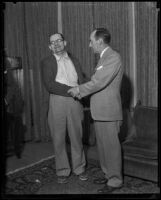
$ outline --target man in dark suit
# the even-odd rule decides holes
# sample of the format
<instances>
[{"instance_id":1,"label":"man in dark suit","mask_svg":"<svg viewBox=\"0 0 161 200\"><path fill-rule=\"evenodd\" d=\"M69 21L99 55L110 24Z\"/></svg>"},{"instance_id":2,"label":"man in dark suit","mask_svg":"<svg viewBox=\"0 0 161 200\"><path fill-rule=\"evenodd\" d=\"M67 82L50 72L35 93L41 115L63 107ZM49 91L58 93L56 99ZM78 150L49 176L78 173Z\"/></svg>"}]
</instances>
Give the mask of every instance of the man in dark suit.
<instances>
[{"instance_id":1,"label":"man in dark suit","mask_svg":"<svg viewBox=\"0 0 161 200\"><path fill-rule=\"evenodd\" d=\"M100 59L95 69L95 72L91 78L89 82L80 85L73 88L68 91L72 96L80 99L88 95L91 95L90 104L91 113L94 120L98 150L101 168L105 175L105 178L93 180L97 184L102 184L106 183L104 188L98 190L98 193L107 193L111 192L116 189L121 187L123 183L122 172L121 146L119 140L118 135L121 123L122 123L122 110L120 92L120 88L123 72L120 55L109 46L111 36L108 30L104 28L98 28L93 31L90 36L90 46L94 51L94 53L100 53Z\"/></svg>"},{"instance_id":2,"label":"man in dark suit","mask_svg":"<svg viewBox=\"0 0 161 200\"><path fill-rule=\"evenodd\" d=\"M49 48L51 51L51 55L43 59L41 63L41 70L42 80L44 84L46 89L50 94L49 102L48 121L51 134L53 141L55 153L56 169L56 173L58 177L58 183L67 183L69 176L71 172L71 168L69 162L66 149L66 128L68 131L68 135L70 139L71 147L72 169L74 174L78 175L80 180L87 180L88 178L85 172L85 168L86 162L82 142L82 131L83 109L82 105L78 99L73 99L67 92L70 88L78 85L79 84L83 83L83 77L80 65L77 59L65 50L67 42L65 41L64 37L61 33L57 33L50 36L50 41Z\"/></svg>"}]
</instances>

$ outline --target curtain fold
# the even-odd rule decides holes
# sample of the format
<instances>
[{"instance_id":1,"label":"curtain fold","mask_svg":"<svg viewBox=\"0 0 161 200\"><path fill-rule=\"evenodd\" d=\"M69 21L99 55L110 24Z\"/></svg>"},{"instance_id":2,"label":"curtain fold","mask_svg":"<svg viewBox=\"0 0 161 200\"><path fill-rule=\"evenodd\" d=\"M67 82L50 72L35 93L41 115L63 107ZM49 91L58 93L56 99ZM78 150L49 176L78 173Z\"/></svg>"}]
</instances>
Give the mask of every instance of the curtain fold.
<instances>
[{"instance_id":1,"label":"curtain fold","mask_svg":"<svg viewBox=\"0 0 161 200\"><path fill-rule=\"evenodd\" d=\"M5 51L8 56L20 56L22 59L22 65L24 74L23 78L25 108L24 108L27 131L25 136L26 140L32 140L41 141L51 139L47 122L48 102L49 95L41 82L40 69L40 62L43 57L47 56L50 52L48 48L48 40L50 35L58 31L57 6L58 2L6 2L4 13L4 45ZM129 53L130 49L129 23L131 23L128 16L128 2L61 2L62 8L62 21L63 33L67 41L68 50L76 56L79 60L86 79L90 78L97 63L98 59L89 47L89 39L91 31L97 27L104 27L108 28L112 36L111 45L114 49L118 50L121 55L126 76L126 80L124 84L125 92L123 92L126 97L130 90L127 86L130 74L131 74L130 57ZM158 39L157 32L158 12L155 5L151 2L135 2L136 40L137 74L137 94L143 105L148 106L158 106L157 98L158 92L158 60L157 56L158 52L157 39Z\"/></svg>"},{"instance_id":2,"label":"curtain fold","mask_svg":"<svg viewBox=\"0 0 161 200\"><path fill-rule=\"evenodd\" d=\"M82 67L82 69L85 75L85 77L90 78L91 75L95 66L94 55L92 51L90 50L89 45L89 40L90 34L93 29L93 3L91 2L62 2L62 18L63 34L64 34L67 41L68 50L76 56L79 60Z\"/></svg>"},{"instance_id":3,"label":"curtain fold","mask_svg":"<svg viewBox=\"0 0 161 200\"><path fill-rule=\"evenodd\" d=\"M136 59L137 63L136 67L137 75L137 93L138 99L140 99L143 105L148 106L152 106L157 107L158 84L158 73L157 66L158 68L157 52L157 32L157 23L158 11L156 8L156 2L136 2L135 12L136 12L135 20L136 22ZM133 72L133 67L130 63L130 39L129 24L132 23L129 18L129 11L128 2L93 2L93 27L104 27L108 28L111 33L112 38L111 45L114 49L118 50L122 58L124 70L124 73L121 93L122 91L123 100L130 105L131 99L133 95L133 84L130 76ZM95 63L97 63L98 57L95 57Z\"/></svg>"},{"instance_id":4,"label":"curtain fold","mask_svg":"<svg viewBox=\"0 0 161 200\"><path fill-rule=\"evenodd\" d=\"M27 38L26 38L28 46L28 53L31 83L32 103L33 120L34 136L34 140L46 140L50 139L50 135L47 121L48 103L49 94L44 87L41 80L40 69L40 62L43 57L47 56L49 52L48 45L49 35L57 31L57 3L41 2L34 2L30 3L26 2L25 5L25 18L26 32Z\"/></svg>"},{"instance_id":5,"label":"curtain fold","mask_svg":"<svg viewBox=\"0 0 161 200\"><path fill-rule=\"evenodd\" d=\"M158 107L158 101L157 103L158 95L158 91L157 93L158 87L158 49L157 45L158 39L157 33L158 33L157 27L158 23L158 11L156 7L155 2L136 2L136 41L137 63L137 75L138 97L141 101L143 105L147 106L151 106Z\"/></svg>"},{"instance_id":6,"label":"curtain fold","mask_svg":"<svg viewBox=\"0 0 161 200\"><path fill-rule=\"evenodd\" d=\"M121 54L122 59L124 68L125 74L129 75L131 68L130 70L129 50L129 28L128 23L129 25L128 16L128 3L126 2L94 2L94 17L95 27L104 27L108 29L110 31L111 35L111 41L110 45Z\"/></svg>"},{"instance_id":7,"label":"curtain fold","mask_svg":"<svg viewBox=\"0 0 161 200\"><path fill-rule=\"evenodd\" d=\"M15 4L11 2L6 3L5 16L5 43L6 53L10 55L17 56L21 56L23 61L24 76L25 92L25 100L27 116L26 120L28 132L27 130L26 136L28 140L33 140L38 141L49 140L50 138L49 130L47 122L48 100L49 94L45 89L41 81L40 70L40 63L41 59L49 54L48 43L49 37L51 33L57 32L57 2L19 2Z\"/></svg>"},{"instance_id":8,"label":"curtain fold","mask_svg":"<svg viewBox=\"0 0 161 200\"><path fill-rule=\"evenodd\" d=\"M25 42L24 37L25 37L24 32L25 34L24 23L24 16L23 3L20 2L16 4L10 2L6 2L8 3L5 3L4 16L4 46L5 54L8 56L17 56L22 58L23 78L23 84L22 82L24 93L23 91L24 107L25 124L27 127L27 131L25 134L25 140L30 140L31 134L31 111L30 113L31 108L30 89L30 80L28 68L27 55Z\"/></svg>"},{"instance_id":9,"label":"curtain fold","mask_svg":"<svg viewBox=\"0 0 161 200\"><path fill-rule=\"evenodd\" d=\"M81 62L83 70L89 78L92 76L93 70L96 65L98 61L99 57L98 55L94 55L91 49L89 49L89 40L90 34L95 28L102 27L109 29L112 37L111 46L118 51L121 55L125 72L123 87L125 88L122 92L124 101L129 103L131 96L131 89L130 80L128 76L131 72L130 64L129 47L129 33L128 4L125 2L67 2L63 2L62 5L63 32L69 43L69 47L72 52L78 57ZM126 84L130 84L127 88ZM129 93L127 98L127 93Z\"/></svg>"}]
</instances>

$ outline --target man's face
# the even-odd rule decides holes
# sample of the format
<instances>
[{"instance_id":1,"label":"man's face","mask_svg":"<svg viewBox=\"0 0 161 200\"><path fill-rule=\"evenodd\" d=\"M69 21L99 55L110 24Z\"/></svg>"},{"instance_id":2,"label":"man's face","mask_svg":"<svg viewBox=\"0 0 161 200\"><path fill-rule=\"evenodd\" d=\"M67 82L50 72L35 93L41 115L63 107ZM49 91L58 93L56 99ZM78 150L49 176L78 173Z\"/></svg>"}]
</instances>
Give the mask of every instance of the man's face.
<instances>
[{"instance_id":1,"label":"man's face","mask_svg":"<svg viewBox=\"0 0 161 200\"><path fill-rule=\"evenodd\" d=\"M66 41L63 40L60 34L55 34L50 37L50 42L49 49L55 54L62 54L64 51L66 45Z\"/></svg>"},{"instance_id":2,"label":"man's face","mask_svg":"<svg viewBox=\"0 0 161 200\"><path fill-rule=\"evenodd\" d=\"M89 47L91 47L93 49L94 53L99 53L99 40L96 40L94 36L96 31L93 31L90 36L90 40Z\"/></svg>"}]
</instances>

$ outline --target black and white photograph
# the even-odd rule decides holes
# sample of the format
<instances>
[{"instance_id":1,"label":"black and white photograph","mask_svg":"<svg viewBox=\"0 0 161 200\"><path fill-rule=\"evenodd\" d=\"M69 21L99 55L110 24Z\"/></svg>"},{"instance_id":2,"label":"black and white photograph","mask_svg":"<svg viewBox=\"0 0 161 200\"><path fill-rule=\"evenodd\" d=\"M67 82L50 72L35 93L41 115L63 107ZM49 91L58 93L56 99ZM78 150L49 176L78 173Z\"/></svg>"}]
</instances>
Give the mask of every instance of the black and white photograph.
<instances>
[{"instance_id":1,"label":"black and white photograph","mask_svg":"<svg viewBox=\"0 0 161 200\"><path fill-rule=\"evenodd\" d=\"M159 58L160 48L159 44L160 38L160 2L156 1L128 2L112 2L108 1L98 2L18 2L1 2L1 11L1 86L2 90L1 107L2 124L1 133L1 199L7 199L25 197L29 195L33 198L68 198L115 199L160 199L160 155L159 116L158 112L159 104Z\"/></svg>"}]
</instances>

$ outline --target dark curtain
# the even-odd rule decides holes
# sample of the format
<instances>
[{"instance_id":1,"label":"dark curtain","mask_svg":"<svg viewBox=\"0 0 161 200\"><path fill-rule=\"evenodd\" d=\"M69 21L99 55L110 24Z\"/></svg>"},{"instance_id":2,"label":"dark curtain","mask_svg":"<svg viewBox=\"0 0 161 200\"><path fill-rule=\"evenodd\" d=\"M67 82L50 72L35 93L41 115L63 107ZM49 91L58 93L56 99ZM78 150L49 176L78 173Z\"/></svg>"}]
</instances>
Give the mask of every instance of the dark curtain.
<instances>
[{"instance_id":1,"label":"dark curtain","mask_svg":"<svg viewBox=\"0 0 161 200\"><path fill-rule=\"evenodd\" d=\"M129 20L129 3L125 2L94 2L94 26L97 27L105 27L110 31L111 35L111 42L110 44L112 48L119 52L120 56L121 54L122 64L124 69L124 73L122 82L121 87L121 95L123 108L129 108L131 105L133 92L132 87L132 81L130 75L131 74L133 70L131 65L130 64L130 44L129 27L129 23L131 23Z\"/></svg>"},{"instance_id":2,"label":"dark curtain","mask_svg":"<svg viewBox=\"0 0 161 200\"><path fill-rule=\"evenodd\" d=\"M110 43L113 48L119 52L122 58L124 69L126 74L128 75L130 70L129 51L129 30L128 23L129 25L128 18L128 3L126 2L94 2L94 19L95 27L105 27L110 30L111 36L111 43Z\"/></svg>"},{"instance_id":3,"label":"dark curtain","mask_svg":"<svg viewBox=\"0 0 161 200\"><path fill-rule=\"evenodd\" d=\"M105 27L109 29L111 33L112 37L111 46L115 49L120 52L122 57L126 73L130 72L129 65L129 58L128 54L129 50L128 47L129 42L128 37L129 39L128 20L128 4L121 2L64 2L62 3L63 27L63 32L69 41L71 51L73 51L80 59L82 63L83 69L89 77L91 75L92 69L97 63L98 57L95 57L89 48L89 37L91 32L94 28L101 27Z\"/></svg>"},{"instance_id":4,"label":"dark curtain","mask_svg":"<svg viewBox=\"0 0 161 200\"><path fill-rule=\"evenodd\" d=\"M5 3L4 18L4 37L5 41L4 43L6 54L12 56L20 56L22 59L22 65L24 73L24 90L25 112L25 122L27 126L26 140L34 140L38 141L50 139L50 136L47 121L48 99L48 94L42 84L40 76L40 60L49 54L48 44L48 40L51 33L57 32L57 2L18 2L16 3L8 2Z\"/></svg>"},{"instance_id":5,"label":"dark curtain","mask_svg":"<svg viewBox=\"0 0 161 200\"><path fill-rule=\"evenodd\" d=\"M50 34L57 32L57 2L6 2L4 13L4 45L5 51L8 56L17 56L22 58L23 76L23 90L25 105L24 111L25 113L25 123L27 127L26 140L34 140L38 141L51 139L47 123L48 99L49 95L43 86L40 76L40 60L50 53L48 47L48 41ZM130 11L128 7L130 2L61 2L62 8L62 23L63 33L68 43L68 50L78 58L82 66L85 77L89 78L92 74L98 59L89 48L89 37L92 30L97 27L106 27L110 30L112 37L111 46L117 50L121 55L126 77L124 84L125 92L125 97L129 89L128 84L130 84L130 75L133 70L130 65L130 38L129 25L131 22L128 16ZM150 106L157 106L158 72L157 63L158 65L157 50L157 26L158 12L155 3L151 2L135 2L135 13L136 33L137 89L137 97L141 100L143 105Z\"/></svg>"},{"instance_id":6,"label":"dark curtain","mask_svg":"<svg viewBox=\"0 0 161 200\"><path fill-rule=\"evenodd\" d=\"M81 64L82 68L83 71L86 77L89 78L93 72L95 65L94 55L92 51L90 50L89 45L89 38L90 34L93 29L93 3L89 2L62 2L62 21L63 33L68 43L68 50L74 54L79 60Z\"/></svg>"},{"instance_id":7,"label":"dark curtain","mask_svg":"<svg viewBox=\"0 0 161 200\"><path fill-rule=\"evenodd\" d=\"M69 43L69 48L79 59L82 65L83 70L88 77L90 77L93 71L93 69L96 65L99 58L93 54L89 48L89 37L92 30L97 27L104 27L108 28L112 35L111 46L121 54L124 70L121 92L123 100L123 104L129 104L124 106L130 106L132 101L133 95L140 99L143 105L157 107L157 82L158 78L157 76L158 72L157 67L158 60L157 59L157 14L156 3L150 2L135 2L135 25L136 33L135 31L136 45L136 53L137 89L134 94L134 81L132 75L134 71L131 58L131 46L132 46L130 26L132 22L130 17L131 13L130 7L131 2L62 2L62 10L63 32Z\"/></svg>"},{"instance_id":8,"label":"dark curtain","mask_svg":"<svg viewBox=\"0 0 161 200\"><path fill-rule=\"evenodd\" d=\"M24 5L25 19L24 19L26 30L26 40L28 52L28 56L30 73L31 82L32 104L32 110L34 134L35 140L44 140L49 139L50 136L48 126L47 120L48 104L48 100L49 94L45 89L41 81L40 70L40 61L43 57L47 56L49 52L48 45L49 37L51 33L57 32L57 3L41 2L36 2L32 3L25 3Z\"/></svg>"},{"instance_id":9,"label":"dark curtain","mask_svg":"<svg viewBox=\"0 0 161 200\"><path fill-rule=\"evenodd\" d=\"M23 83L24 97L23 97L25 102L24 107L25 119L25 123L27 127L27 131L25 136L26 140L30 139L31 129L31 114L30 109L31 111L30 90L30 80L28 67L26 47L24 37L25 37L24 32L25 32L24 25L24 18L23 5L24 4L20 3L15 4L10 2L6 2L8 3L5 3L4 16L4 46L5 54L8 56L20 56L22 59L23 74L26 74L23 78Z\"/></svg>"},{"instance_id":10,"label":"dark curtain","mask_svg":"<svg viewBox=\"0 0 161 200\"><path fill-rule=\"evenodd\" d=\"M158 22L158 11L156 7L156 2L136 2L136 36L136 41L137 63L137 85L138 97L141 101L143 105L150 106L158 107L158 52L158 28L157 30Z\"/></svg>"},{"instance_id":11,"label":"dark curtain","mask_svg":"<svg viewBox=\"0 0 161 200\"><path fill-rule=\"evenodd\" d=\"M122 2L69 2L65 3L65 1L62 5L63 32L69 42L69 47L72 52L78 57L82 65L83 70L89 78L92 74L94 68L98 62L99 56L93 54L93 51L89 47L89 39L91 31L95 28L102 27L106 27L110 32L112 37L111 46L120 53L122 58L124 70L125 72L124 79L121 92L124 99L123 101L130 104L131 92L129 75L131 71L130 65L129 48L129 34L128 3Z\"/></svg>"}]
</instances>

